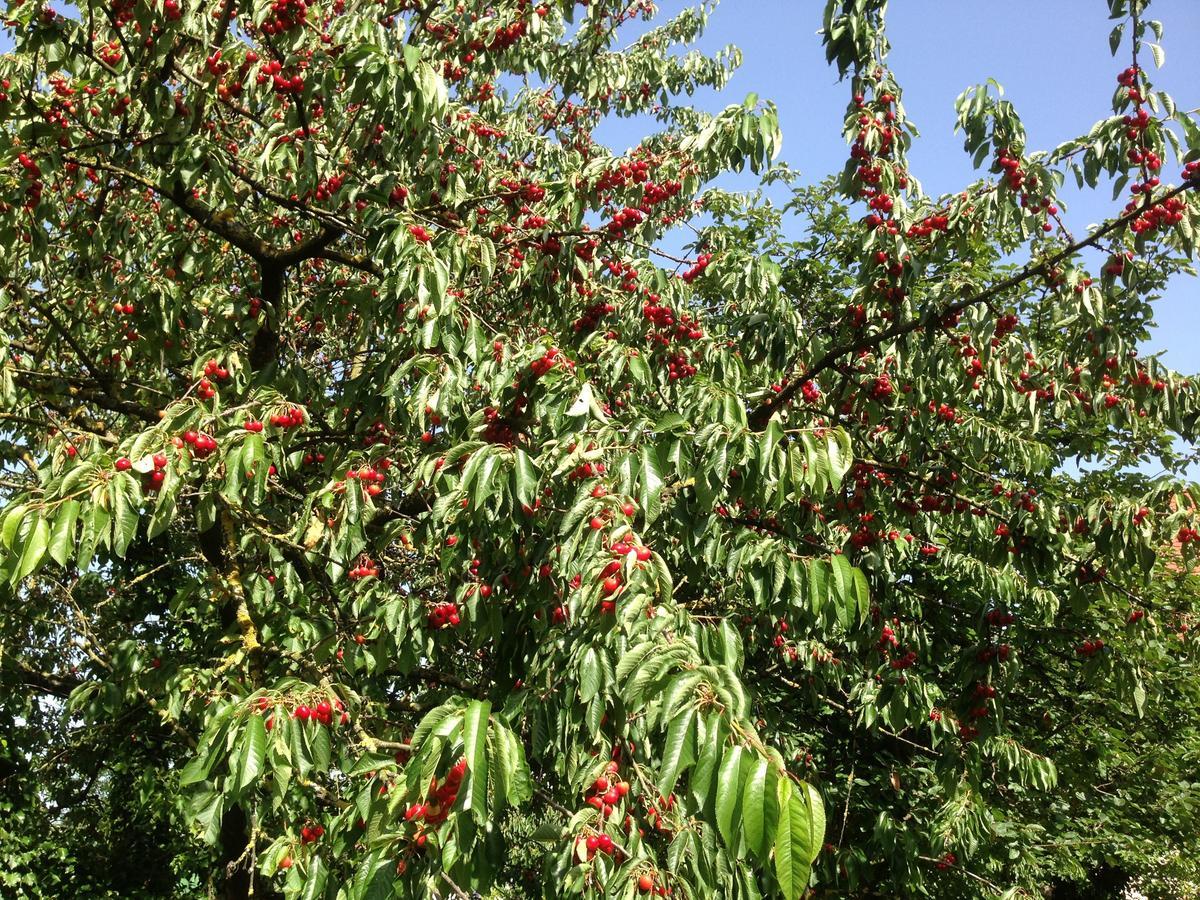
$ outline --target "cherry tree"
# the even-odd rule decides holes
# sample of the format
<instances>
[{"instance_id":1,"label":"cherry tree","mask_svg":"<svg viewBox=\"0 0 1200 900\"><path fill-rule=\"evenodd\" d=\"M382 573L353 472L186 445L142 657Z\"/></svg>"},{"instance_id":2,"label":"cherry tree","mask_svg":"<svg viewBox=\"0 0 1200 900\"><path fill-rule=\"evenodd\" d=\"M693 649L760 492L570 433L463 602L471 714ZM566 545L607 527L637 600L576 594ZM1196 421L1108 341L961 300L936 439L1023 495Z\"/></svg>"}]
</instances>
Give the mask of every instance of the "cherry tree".
<instances>
[{"instance_id":1,"label":"cherry tree","mask_svg":"<svg viewBox=\"0 0 1200 900\"><path fill-rule=\"evenodd\" d=\"M755 96L710 114L686 102L698 88L723 88L740 55L691 52L714 3L662 20L650 0L88 2L59 12L27 1L8 7L14 50L0 59L3 457L3 807L42 826L0 834L13 886L31 897L83 890L234 897L711 896L1024 893L1094 877L1100 859L1121 858L1131 874L1154 874L1151 847L1186 848L1192 788L1176 788L1197 742L1193 550L1200 538L1193 488L1183 479L1199 414L1193 380L1136 351L1169 278L1190 272L1198 214L1200 126L1151 82L1164 34L1142 0L1113 0L1114 106L1087 135L1047 151L1029 148L1016 109L989 83L963 93L956 111L980 178L951 196L928 196L905 160L914 133L887 58L883 0L830 0L822 24L827 57L847 86L847 166L836 180L801 188L780 163L777 112ZM1085 235L1067 230L1058 193L1065 178L1127 196ZM792 187L785 207L713 187L722 173L747 170ZM600 122L637 115L651 133L623 154L592 140ZM138 808L136 821L99 854L81 837L116 810ZM1187 749L1148 756L1156 740ZM37 872L48 847L62 863Z\"/></svg>"}]
</instances>

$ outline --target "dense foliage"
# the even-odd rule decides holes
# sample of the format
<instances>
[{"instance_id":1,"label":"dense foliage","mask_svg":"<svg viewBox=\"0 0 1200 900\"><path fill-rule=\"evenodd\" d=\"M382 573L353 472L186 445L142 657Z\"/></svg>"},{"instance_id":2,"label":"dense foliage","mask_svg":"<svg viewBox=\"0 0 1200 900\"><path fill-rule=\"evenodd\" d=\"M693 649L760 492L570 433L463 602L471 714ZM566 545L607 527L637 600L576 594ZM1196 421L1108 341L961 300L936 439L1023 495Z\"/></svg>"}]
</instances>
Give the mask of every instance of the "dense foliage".
<instances>
[{"instance_id":1,"label":"dense foliage","mask_svg":"<svg viewBox=\"0 0 1200 900\"><path fill-rule=\"evenodd\" d=\"M774 107L753 97L709 116L684 98L725 83L739 55L690 52L712 4L660 21L650 0L277 0L253 3L121 0L59 12L26 0L8 6L13 51L0 58L0 299L3 508L0 512L0 892L7 896L579 896L1021 896L1117 889L1131 880L1158 897L1194 891L1200 808L1200 682L1196 636L1197 493L1184 480L1200 413L1194 382L1138 352L1168 278L1189 273L1199 219L1200 124L1150 83L1163 35L1141 0L1109 0L1119 75L1111 111L1086 135L1047 152L1028 149L1018 113L991 82L961 95L958 123L981 177L955 195L929 197L905 163L914 131L887 61L883 0L829 0L822 28L829 59L848 87L846 170L822 186L800 187L776 159L780 141ZM1087 236L1067 232L1056 193L1066 176L1129 198ZM749 169L792 194L785 208L712 186L721 173ZM606 117L641 117L651 134L623 156L591 139Z\"/></svg>"}]
</instances>

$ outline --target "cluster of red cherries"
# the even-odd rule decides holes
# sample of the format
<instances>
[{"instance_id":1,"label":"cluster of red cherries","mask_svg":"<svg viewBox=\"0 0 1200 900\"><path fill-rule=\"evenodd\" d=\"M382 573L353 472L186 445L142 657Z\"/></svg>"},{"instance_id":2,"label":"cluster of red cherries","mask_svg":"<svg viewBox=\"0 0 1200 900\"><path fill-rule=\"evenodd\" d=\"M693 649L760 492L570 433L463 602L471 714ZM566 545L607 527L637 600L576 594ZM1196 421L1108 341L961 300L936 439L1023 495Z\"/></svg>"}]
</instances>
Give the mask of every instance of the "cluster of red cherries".
<instances>
[{"instance_id":1,"label":"cluster of red cherries","mask_svg":"<svg viewBox=\"0 0 1200 900\"><path fill-rule=\"evenodd\" d=\"M307 16L307 6L304 0L274 0L269 11L273 17L266 20L261 26L264 33L269 36L284 33L304 24Z\"/></svg>"},{"instance_id":2,"label":"cluster of red cherries","mask_svg":"<svg viewBox=\"0 0 1200 900\"><path fill-rule=\"evenodd\" d=\"M644 220L645 216L640 210L629 207L615 213L606 227L610 234L619 237L640 225Z\"/></svg>"},{"instance_id":3,"label":"cluster of red cherries","mask_svg":"<svg viewBox=\"0 0 1200 900\"><path fill-rule=\"evenodd\" d=\"M205 459L217 450L218 443L212 436L199 432L188 430L180 438L176 438L177 446L181 447L186 444L190 447L192 456L198 459Z\"/></svg>"},{"instance_id":4,"label":"cluster of red cherries","mask_svg":"<svg viewBox=\"0 0 1200 900\"><path fill-rule=\"evenodd\" d=\"M348 573L347 577L353 580L378 577L380 571L374 561L369 557L364 556L360 560Z\"/></svg>"},{"instance_id":5,"label":"cluster of red cherries","mask_svg":"<svg viewBox=\"0 0 1200 900\"><path fill-rule=\"evenodd\" d=\"M31 210L37 206L40 202L44 186L40 178L41 174L40 168L34 159L22 151L18 156L18 162L24 170L25 176L29 179L30 183L26 190L26 196L25 207Z\"/></svg>"},{"instance_id":6,"label":"cluster of red cherries","mask_svg":"<svg viewBox=\"0 0 1200 900\"><path fill-rule=\"evenodd\" d=\"M211 379L220 382L226 382L230 377L229 371L215 360L210 360L205 364L204 375L200 380L197 387L197 396L204 400L210 399L216 395L216 387Z\"/></svg>"},{"instance_id":7,"label":"cluster of red cherries","mask_svg":"<svg viewBox=\"0 0 1200 900\"><path fill-rule=\"evenodd\" d=\"M323 699L311 708L303 704L296 707L292 717L302 722L310 720L324 726L329 726L332 722L333 714L335 707L339 714L339 723L343 724L349 719L341 700L335 700L333 705Z\"/></svg>"},{"instance_id":8,"label":"cluster of red cherries","mask_svg":"<svg viewBox=\"0 0 1200 900\"><path fill-rule=\"evenodd\" d=\"M409 805L404 814L404 819L409 822L422 821L428 825L436 825L444 822L457 798L458 792L467 770L466 760L461 758L449 771L441 785L436 778L431 780L430 788L425 801Z\"/></svg>"},{"instance_id":9,"label":"cluster of red cherries","mask_svg":"<svg viewBox=\"0 0 1200 900\"><path fill-rule=\"evenodd\" d=\"M387 472L391 465L391 459L383 458L372 464L365 464L356 468L347 469L345 473L345 480L341 484L344 491L345 481L355 480L359 481L367 495L373 497L378 496L384 489L384 485L387 479Z\"/></svg>"},{"instance_id":10,"label":"cluster of red cherries","mask_svg":"<svg viewBox=\"0 0 1200 900\"><path fill-rule=\"evenodd\" d=\"M260 70L256 79L258 84L271 83L274 91L279 95L300 94L304 87L304 79L298 74L289 77L283 74L283 65L277 60L270 60Z\"/></svg>"},{"instance_id":11,"label":"cluster of red cherries","mask_svg":"<svg viewBox=\"0 0 1200 900\"><path fill-rule=\"evenodd\" d=\"M714 255L707 253L702 253L697 257L697 261L689 269L682 273L680 277L684 282L689 284L704 273L712 260Z\"/></svg>"},{"instance_id":12,"label":"cluster of red cherries","mask_svg":"<svg viewBox=\"0 0 1200 900\"><path fill-rule=\"evenodd\" d=\"M165 470L168 463L167 455L160 453L155 453L152 458L153 469L144 476L143 485L144 490L149 491L157 491L162 485L165 479Z\"/></svg>"},{"instance_id":13,"label":"cluster of red cherries","mask_svg":"<svg viewBox=\"0 0 1200 900\"><path fill-rule=\"evenodd\" d=\"M557 347L551 347L541 357L534 360L530 365L530 369L536 378L542 377L558 364L562 364L569 368L573 367L573 363L565 357Z\"/></svg>"},{"instance_id":14,"label":"cluster of red cherries","mask_svg":"<svg viewBox=\"0 0 1200 900\"><path fill-rule=\"evenodd\" d=\"M437 630L445 628L456 628L461 622L460 612L457 603L451 602L443 602L434 605L428 614L427 620L430 627Z\"/></svg>"}]
</instances>

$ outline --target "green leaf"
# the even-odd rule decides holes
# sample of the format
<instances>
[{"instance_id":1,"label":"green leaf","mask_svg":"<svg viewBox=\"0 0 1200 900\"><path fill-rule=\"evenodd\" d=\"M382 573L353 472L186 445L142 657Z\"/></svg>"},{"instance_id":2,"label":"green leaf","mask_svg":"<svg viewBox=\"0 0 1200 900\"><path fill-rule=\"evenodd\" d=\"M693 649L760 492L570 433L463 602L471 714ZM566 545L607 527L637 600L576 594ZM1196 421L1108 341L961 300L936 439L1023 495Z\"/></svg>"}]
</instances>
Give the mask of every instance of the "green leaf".
<instances>
[{"instance_id":1,"label":"green leaf","mask_svg":"<svg viewBox=\"0 0 1200 900\"><path fill-rule=\"evenodd\" d=\"M752 767L746 780L742 800L742 826L749 849L757 856L765 858L767 854L768 842L766 796L771 763L766 759L759 759Z\"/></svg>"},{"instance_id":2,"label":"green leaf","mask_svg":"<svg viewBox=\"0 0 1200 900\"><path fill-rule=\"evenodd\" d=\"M476 821L481 825L485 823L487 815L486 804L488 771L487 766L487 734L491 705L489 701L472 700L463 713L462 735L468 774L460 794L463 809L471 811Z\"/></svg>"},{"instance_id":3,"label":"green leaf","mask_svg":"<svg viewBox=\"0 0 1200 900\"><path fill-rule=\"evenodd\" d=\"M117 557L123 557L137 530L138 518L134 499L131 495L136 488L133 478L126 473L122 473L109 484L109 498L112 514L112 548Z\"/></svg>"},{"instance_id":4,"label":"green leaf","mask_svg":"<svg viewBox=\"0 0 1200 900\"><path fill-rule=\"evenodd\" d=\"M300 900L317 900L324 897L329 873L320 856L314 855L309 860L305 873L304 889L300 896Z\"/></svg>"},{"instance_id":5,"label":"green leaf","mask_svg":"<svg viewBox=\"0 0 1200 900\"><path fill-rule=\"evenodd\" d=\"M718 772L716 810L718 829L726 845L732 849L736 848L738 844L740 811L742 799L742 760L744 751L741 746L734 746L727 751Z\"/></svg>"},{"instance_id":6,"label":"green leaf","mask_svg":"<svg viewBox=\"0 0 1200 900\"><path fill-rule=\"evenodd\" d=\"M179 782L181 786L198 783L207 779L218 761L225 754L228 725L227 720L211 732L206 732L201 738L195 754L180 771Z\"/></svg>"},{"instance_id":7,"label":"green leaf","mask_svg":"<svg viewBox=\"0 0 1200 900\"><path fill-rule=\"evenodd\" d=\"M331 758L331 742L330 729L318 723L311 731L309 743L312 755L314 769L319 772L324 772L329 769Z\"/></svg>"},{"instance_id":8,"label":"green leaf","mask_svg":"<svg viewBox=\"0 0 1200 900\"><path fill-rule=\"evenodd\" d=\"M0 539L5 549L12 549L16 536L28 510L24 504L15 504L6 510L2 526L0 526Z\"/></svg>"},{"instance_id":9,"label":"green leaf","mask_svg":"<svg viewBox=\"0 0 1200 900\"><path fill-rule=\"evenodd\" d=\"M80 502L71 498L62 502L58 510L48 548L49 555L61 566L65 566L68 560L72 557L75 546L75 529L80 509Z\"/></svg>"},{"instance_id":10,"label":"green leaf","mask_svg":"<svg viewBox=\"0 0 1200 900\"><path fill-rule=\"evenodd\" d=\"M266 750L266 733L263 716L252 714L247 717L247 724L243 732L240 748L240 776L238 786L239 790L244 790L258 778L262 771Z\"/></svg>"},{"instance_id":11,"label":"green leaf","mask_svg":"<svg viewBox=\"0 0 1200 900\"><path fill-rule=\"evenodd\" d=\"M1135 682L1132 695L1136 712L1139 718L1144 717L1146 698L1146 690L1142 681L1139 676Z\"/></svg>"},{"instance_id":12,"label":"green leaf","mask_svg":"<svg viewBox=\"0 0 1200 900\"><path fill-rule=\"evenodd\" d=\"M819 795L811 785L802 782L794 785L787 778L778 780L777 799L780 812L775 834L775 861L776 875L784 896L793 899L802 896L808 885L812 864L820 850L824 839L825 824L823 806Z\"/></svg>"},{"instance_id":13,"label":"green leaf","mask_svg":"<svg viewBox=\"0 0 1200 900\"><path fill-rule=\"evenodd\" d=\"M825 447L828 458L831 484L834 490L838 489L843 478L853 465L853 457L848 435L841 428L827 433L825 441Z\"/></svg>"},{"instance_id":14,"label":"green leaf","mask_svg":"<svg viewBox=\"0 0 1200 900\"><path fill-rule=\"evenodd\" d=\"M47 550L50 539L50 524L44 517L39 517L30 529L25 539L19 564L15 574L14 581L20 581L36 570Z\"/></svg>"},{"instance_id":15,"label":"green leaf","mask_svg":"<svg viewBox=\"0 0 1200 900\"><path fill-rule=\"evenodd\" d=\"M526 452L520 448L515 448L514 455L513 477L514 481L514 494L520 504L532 506L536 498L538 483L538 473L532 461Z\"/></svg>"},{"instance_id":16,"label":"green leaf","mask_svg":"<svg viewBox=\"0 0 1200 900\"><path fill-rule=\"evenodd\" d=\"M644 443L640 451L640 466L639 473L640 501L647 526L653 523L658 517L662 510L661 496L664 484L655 447Z\"/></svg>"},{"instance_id":17,"label":"green leaf","mask_svg":"<svg viewBox=\"0 0 1200 900\"><path fill-rule=\"evenodd\" d=\"M504 807L507 802L511 789L509 774L514 769L514 763L509 757L510 749L505 740L503 725L495 724L489 730L487 740L491 794L490 815L494 819Z\"/></svg>"},{"instance_id":18,"label":"green leaf","mask_svg":"<svg viewBox=\"0 0 1200 900\"><path fill-rule=\"evenodd\" d=\"M727 732L722 715L715 713L709 716L702 729L698 727L697 740L698 758L691 775L691 789L693 799L707 817L715 814L715 794L717 770L724 750Z\"/></svg>"},{"instance_id":19,"label":"green leaf","mask_svg":"<svg viewBox=\"0 0 1200 900\"><path fill-rule=\"evenodd\" d=\"M512 807L528 801L533 795L533 786L532 777L523 747L516 735L510 730L501 726L498 730L505 744L505 758L510 767L507 774L508 786L508 802Z\"/></svg>"},{"instance_id":20,"label":"green leaf","mask_svg":"<svg viewBox=\"0 0 1200 900\"><path fill-rule=\"evenodd\" d=\"M175 516L177 507L177 495L182 481L172 470L168 469L158 495L154 511L147 526L147 538L152 539L165 532L172 522Z\"/></svg>"},{"instance_id":21,"label":"green leaf","mask_svg":"<svg viewBox=\"0 0 1200 900\"><path fill-rule=\"evenodd\" d=\"M601 664L596 649L588 646L580 663L580 701L587 703L599 693L601 684Z\"/></svg>"},{"instance_id":22,"label":"green leaf","mask_svg":"<svg viewBox=\"0 0 1200 900\"><path fill-rule=\"evenodd\" d=\"M806 839L810 826L803 802L796 795L787 779L781 779L779 783L780 818L774 836L775 873L782 893L786 900L799 900L806 890L811 874L811 866Z\"/></svg>"},{"instance_id":23,"label":"green leaf","mask_svg":"<svg viewBox=\"0 0 1200 900\"><path fill-rule=\"evenodd\" d=\"M306 739L307 731L302 722L294 721L294 727L288 728L291 759L298 773L302 777L306 776L312 769L313 763L309 747Z\"/></svg>"},{"instance_id":24,"label":"green leaf","mask_svg":"<svg viewBox=\"0 0 1200 900\"><path fill-rule=\"evenodd\" d=\"M394 863L385 858L382 850L376 850L364 856L361 863L356 868L352 884L353 892L352 896L357 900L382 900L393 896L393 877Z\"/></svg>"},{"instance_id":25,"label":"green leaf","mask_svg":"<svg viewBox=\"0 0 1200 900\"><path fill-rule=\"evenodd\" d=\"M696 710L688 707L683 713L674 717L669 725L663 747L663 755L659 779L657 784L660 794L665 797L672 793L680 773L695 761Z\"/></svg>"},{"instance_id":26,"label":"green leaf","mask_svg":"<svg viewBox=\"0 0 1200 900\"><path fill-rule=\"evenodd\" d=\"M187 814L193 823L200 827L203 840L210 845L215 845L219 836L225 807L225 800L224 795L214 789L207 789L196 794L188 801Z\"/></svg>"},{"instance_id":27,"label":"green leaf","mask_svg":"<svg viewBox=\"0 0 1200 900\"><path fill-rule=\"evenodd\" d=\"M651 640L637 645L625 653L617 664L615 675L617 682L624 688L625 684L633 673L637 671L656 648L656 643Z\"/></svg>"}]
</instances>

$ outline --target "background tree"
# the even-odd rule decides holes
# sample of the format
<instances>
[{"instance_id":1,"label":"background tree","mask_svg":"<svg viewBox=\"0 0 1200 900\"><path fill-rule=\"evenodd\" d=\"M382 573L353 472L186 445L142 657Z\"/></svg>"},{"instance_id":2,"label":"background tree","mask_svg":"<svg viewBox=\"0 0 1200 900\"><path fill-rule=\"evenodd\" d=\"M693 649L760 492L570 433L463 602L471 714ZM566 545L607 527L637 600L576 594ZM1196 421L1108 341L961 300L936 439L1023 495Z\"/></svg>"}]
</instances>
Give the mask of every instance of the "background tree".
<instances>
[{"instance_id":1,"label":"background tree","mask_svg":"<svg viewBox=\"0 0 1200 900\"><path fill-rule=\"evenodd\" d=\"M1020 893L1148 874L1188 877L1195 787L1194 497L1179 479L1127 473L1151 460L1178 477L1198 420L1193 382L1134 351L1150 328L1153 302L1194 251L1200 128L1152 85L1140 62L1162 36L1140 1L1111 0L1115 52L1132 47L1108 116L1085 137L1044 153L1029 150L1016 111L986 84L962 95L959 126L984 176L957 195L928 197L904 163L912 131L889 69L881 0L829 2L823 27L829 59L849 82L848 165L835 185L799 190L786 209L710 187L723 171L747 168L784 180L774 108L753 98L708 116L678 98L725 82L739 55L685 53L706 23L707 6L657 24L646 0L219 4L116 2L64 15L26 3L9 7L15 50L0 61L4 151L2 296L4 457L3 789L5 878L22 895L416 896L665 894L700 897ZM1086 236L1066 233L1055 192L1068 173L1131 191L1130 205ZM654 132L621 156L591 139L604 117L641 115ZM1185 168L1177 186L1164 182L1171 149ZM783 237L794 214L805 236Z\"/></svg>"}]
</instances>

